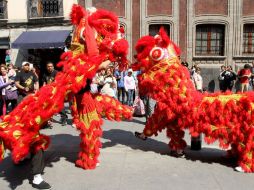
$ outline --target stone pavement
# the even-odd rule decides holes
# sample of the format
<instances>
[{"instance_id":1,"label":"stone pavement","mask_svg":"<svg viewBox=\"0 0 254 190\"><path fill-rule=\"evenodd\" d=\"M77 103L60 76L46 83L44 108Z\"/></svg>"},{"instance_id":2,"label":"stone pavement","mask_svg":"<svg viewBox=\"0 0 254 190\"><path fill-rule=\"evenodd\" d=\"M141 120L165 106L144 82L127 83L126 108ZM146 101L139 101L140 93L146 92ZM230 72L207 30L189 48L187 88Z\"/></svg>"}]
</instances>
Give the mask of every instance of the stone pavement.
<instances>
[{"instance_id":1,"label":"stone pavement","mask_svg":"<svg viewBox=\"0 0 254 190\"><path fill-rule=\"evenodd\" d=\"M185 158L176 158L168 155L169 151L167 144L168 140L163 132L156 137L150 138L145 141L137 139L133 134L134 130L142 131L144 124L144 118L134 118L133 121L116 122L112 122L105 120L103 127L104 132L102 140L103 144L100 157L101 165L94 170L85 170L75 167L74 162L76 160L80 141L77 131L71 127L71 120L68 120L68 126L61 126L58 122L60 118L58 116L54 116L55 121L53 129L46 129L42 132L51 136L52 142L50 147L45 153L47 165L45 169L44 179L52 185L52 189L57 190L153 190L157 189L168 190L240 190L254 190L254 174L246 174L233 171L234 163L222 158L225 152L217 148L217 144L209 146L204 143L202 151L191 151L189 147L185 150L187 154ZM9 156L0 164L0 190L8 190L12 189L23 190L28 190L33 189L27 179L29 176L29 165L18 166L14 166ZM190 145L190 139L188 133L186 139Z\"/></svg>"}]
</instances>

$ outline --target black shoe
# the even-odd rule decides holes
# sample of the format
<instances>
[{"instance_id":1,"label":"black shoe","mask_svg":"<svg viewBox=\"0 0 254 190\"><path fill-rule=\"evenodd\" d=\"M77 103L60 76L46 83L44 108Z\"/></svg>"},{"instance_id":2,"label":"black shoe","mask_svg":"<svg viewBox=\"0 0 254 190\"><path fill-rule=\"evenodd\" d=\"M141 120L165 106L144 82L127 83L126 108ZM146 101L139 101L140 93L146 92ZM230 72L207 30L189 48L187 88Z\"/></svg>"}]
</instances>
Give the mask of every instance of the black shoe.
<instances>
[{"instance_id":1,"label":"black shoe","mask_svg":"<svg viewBox=\"0 0 254 190\"><path fill-rule=\"evenodd\" d=\"M41 129L52 129L53 128L52 124L47 123L47 124L41 127Z\"/></svg>"},{"instance_id":2,"label":"black shoe","mask_svg":"<svg viewBox=\"0 0 254 190\"><path fill-rule=\"evenodd\" d=\"M170 154L172 156L178 158L184 157L185 155L185 153L183 152L179 153L176 151L171 151Z\"/></svg>"},{"instance_id":3,"label":"black shoe","mask_svg":"<svg viewBox=\"0 0 254 190\"><path fill-rule=\"evenodd\" d=\"M39 184L36 184L32 183L32 187L38 189L50 189L51 187L47 182L43 181Z\"/></svg>"},{"instance_id":4,"label":"black shoe","mask_svg":"<svg viewBox=\"0 0 254 190\"><path fill-rule=\"evenodd\" d=\"M65 117L61 117L60 121L62 126L67 125L67 117L63 116Z\"/></svg>"},{"instance_id":5,"label":"black shoe","mask_svg":"<svg viewBox=\"0 0 254 190\"><path fill-rule=\"evenodd\" d=\"M62 121L61 124L63 126L67 125L67 121Z\"/></svg>"},{"instance_id":6,"label":"black shoe","mask_svg":"<svg viewBox=\"0 0 254 190\"><path fill-rule=\"evenodd\" d=\"M147 137L144 137L140 134L142 133L136 132L134 133L136 137L140 139L145 141L146 139L147 141Z\"/></svg>"}]
</instances>

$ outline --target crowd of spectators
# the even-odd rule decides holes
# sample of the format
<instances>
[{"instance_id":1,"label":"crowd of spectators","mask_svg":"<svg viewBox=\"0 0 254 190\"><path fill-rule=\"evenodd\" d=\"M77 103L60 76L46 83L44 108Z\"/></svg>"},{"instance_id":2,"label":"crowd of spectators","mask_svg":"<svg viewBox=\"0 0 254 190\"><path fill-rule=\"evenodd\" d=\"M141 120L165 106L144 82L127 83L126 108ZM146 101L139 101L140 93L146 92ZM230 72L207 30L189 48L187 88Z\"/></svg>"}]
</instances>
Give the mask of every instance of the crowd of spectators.
<instances>
[{"instance_id":1,"label":"crowd of spectators","mask_svg":"<svg viewBox=\"0 0 254 190\"><path fill-rule=\"evenodd\" d=\"M253 61L252 65L249 64L245 64L242 68L237 71L239 72L234 72L232 66L230 65L222 65L220 69L220 72L218 77L219 89L222 92L230 91L233 92L244 92L249 90L254 89L254 63ZM188 66L189 66L187 62L182 62L182 65L186 67L189 71L190 72L190 76L193 83L193 84L198 91L202 92L206 91L207 88L203 86L203 78L201 72L201 68L196 64L195 64L189 69Z\"/></svg>"},{"instance_id":2,"label":"crowd of spectators","mask_svg":"<svg viewBox=\"0 0 254 190\"><path fill-rule=\"evenodd\" d=\"M127 105L132 106L136 95L137 85L136 72L135 74L131 68L121 71L119 69L115 69L112 67L108 67L110 68L103 69L99 71L93 79L92 82L91 87L92 93L98 93L105 94L112 97L116 98L121 102Z\"/></svg>"},{"instance_id":3,"label":"crowd of spectators","mask_svg":"<svg viewBox=\"0 0 254 190\"><path fill-rule=\"evenodd\" d=\"M245 92L249 90L254 89L253 81L254 75L254 63L253 61L252 65L248 64L245 64L243 68L238 70L238 73L234 72L231 66L221 66L221 70L218 78L219 82L219 87L221 92L232 91L235 89L235 92Z\"/></svg>"}]
</instances>

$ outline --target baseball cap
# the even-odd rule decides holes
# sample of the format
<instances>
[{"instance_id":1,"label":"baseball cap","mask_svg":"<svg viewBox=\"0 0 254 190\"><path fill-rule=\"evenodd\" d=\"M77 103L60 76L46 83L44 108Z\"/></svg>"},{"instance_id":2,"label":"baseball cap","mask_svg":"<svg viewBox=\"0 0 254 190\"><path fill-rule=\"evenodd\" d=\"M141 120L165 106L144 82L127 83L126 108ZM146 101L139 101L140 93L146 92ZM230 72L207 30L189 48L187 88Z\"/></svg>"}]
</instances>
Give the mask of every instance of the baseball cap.
<instances>
[{"instance_id":1,"label":"baseball cap","mask_svg":"<svg viewBox=\"0 0 254 190\"><path fill-rule=\"evenodd\" d=\"M23 66L28 64L30 67L30 63L26 61L23 61L22 63L22 67Z\"/></svg>"},{"instance_id":2,"label":"baseball cap","mask_svg":"<svg viewBox=\"0 0 254 190\"><path fill-rule=\"evenodd\" d=\"M128 74L129 72L133 73L133 70L132 69L128 69Z\"/></svg>"}]
</instances>

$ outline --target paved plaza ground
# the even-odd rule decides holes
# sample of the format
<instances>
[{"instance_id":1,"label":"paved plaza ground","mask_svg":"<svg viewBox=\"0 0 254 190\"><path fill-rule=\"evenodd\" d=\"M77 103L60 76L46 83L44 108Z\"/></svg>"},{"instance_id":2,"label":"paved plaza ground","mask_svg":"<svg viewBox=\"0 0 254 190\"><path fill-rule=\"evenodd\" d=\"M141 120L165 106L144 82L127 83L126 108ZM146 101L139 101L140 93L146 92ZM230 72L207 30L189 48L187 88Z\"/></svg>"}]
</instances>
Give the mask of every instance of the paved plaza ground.
<instances>
[{"instance_id":1,"label":"paved plaza ground","mask_svg":"<svg viewBox=\"0 0 254 190\"><path fill-rule=\"evenodd\" d=\"M220 150L216 144L210 145L203 144L203 149L200 151L192 151L189 146L186 150L186 158L177 158L169 156L168 141L164 131L156 137L150 138L145 141L137 139L133 134L134 130L143 131L145 118L135 118L131 121L117 122L112 122L105 120L103 127L104 132L102 140L103 144L100 159L101 165L94 170L85 170L75 167L74 163L77 157L80 139L76 130L71 127L71 120L68 120L68 126L61 126L58 121L60 120L59 116L54 116L54 125L53 129L46 129L41 132L51 136L52 141L50 147L45 153L47 165L45 169L44 179L52 185L52 189L57 190L153 190L157 189L168 190L240 190L254 190L254 174L247 174L235 172L233 169L235 163L224 158L225 151ZM11 189L24 190L28 190L33 189L27 179L29 175L29 165L18 166L14 166L9 155L0 165L0 190L7 190ZM185 138L190 145L190 139L188 133Z\"/></svg>"}]
</instances>

